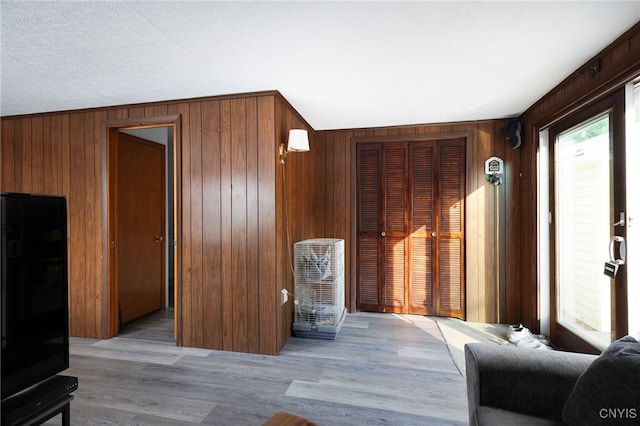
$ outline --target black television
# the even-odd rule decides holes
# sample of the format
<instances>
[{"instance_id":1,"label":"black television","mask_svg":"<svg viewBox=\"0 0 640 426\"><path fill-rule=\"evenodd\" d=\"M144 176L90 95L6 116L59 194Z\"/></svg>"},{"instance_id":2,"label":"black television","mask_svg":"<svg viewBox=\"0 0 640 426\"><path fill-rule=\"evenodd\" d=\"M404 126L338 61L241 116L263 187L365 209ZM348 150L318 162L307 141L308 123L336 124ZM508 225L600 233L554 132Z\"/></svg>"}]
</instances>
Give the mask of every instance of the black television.
<instances>
[{"instance_id":1,"label":"black television","mask_svg":"<svg viewBox=\"0 0 640 426\"><path fill-rule=\"evenodd\" d=\"M3 400L52 377L69 367L68 286L67 247L67 213L65 196L55 196L9 193L0 193L0 206L1 240L0 246L1 306L1 396Z\"/></svg>"}]
</instances>

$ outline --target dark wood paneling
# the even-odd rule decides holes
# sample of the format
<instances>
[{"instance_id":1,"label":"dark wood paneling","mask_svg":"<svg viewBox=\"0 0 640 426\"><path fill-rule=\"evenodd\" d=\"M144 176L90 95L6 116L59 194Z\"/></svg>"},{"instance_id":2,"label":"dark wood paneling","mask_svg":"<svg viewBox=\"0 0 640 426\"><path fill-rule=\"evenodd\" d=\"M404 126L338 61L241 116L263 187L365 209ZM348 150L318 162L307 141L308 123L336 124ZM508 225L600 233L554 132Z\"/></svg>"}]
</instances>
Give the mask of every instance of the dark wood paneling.
<instances>
[{"instance_id":1,"label":"dark wood paneling","mask_svg":"<svg viewBox=\"0 0 640 426\"><path fill-rule=\"evenodd\" d=\"M310 153L291 153L286 156L286 163L282 166L278 154L271 158L278 164L276 175L276 234L278 238L277 267L278 272L275 284L278 300L273 302L279 307L277 346L281 349L291 336L291 325L293 321L293 301L291 297L286 304L280 304L280 290L284 288L294 295L293 266L293 244L297 241L325 236L320 223L324 223L326 215L322 198L324 194L320 189L324 183L324 170L319 165L316 155L322 156L322 150L318 151L318 145L311 128L283 98L276 98L275 115L276 137L274 149L275 154L280 143L287 144L288 130L294 128L309 130L310 146Z\"/></svg>"},{"instance_id":2,"label":"dark wood paneling","mask_svg":"<svg viewBox=\"0 0 640 426\"><path fill-rule=\"evenodd\" d=\"M85 204L86 218L86 250L87 266L85 273L90 277L96 277L95 285L88 286L85 296L86 305L96 307L87 309L86 314L86 334L100 335L103 310L103 297L105 293L100 280L102 276L103 227L101 226L103 203L101 156L101 124L106 118L106 114L97 111L85 114L85 140L89 142L85 154L85 162L87 169L85 184L87 200ZM96 228L94 232L94 223Z\"/></svg>"},{"instance_id":3,"label":"dark wood paneling","mask_svg":"<svg viewBox=\"0 0 640 426\"><path fill-rule=\"evenodd\" d=\"M222 234L221 221L222 204L220 191L210 190L203 192L203 281L209 283L208 290L203 296L203 304L208 307L203 313L203 320L205 324L222 324L222 277L220 273L220 268L223 254L220 243ZM219 178L221 170L221 130L220 101L209 101L202 104L202 169L205 177L202 185L206 188L219 186ZM203 347L222 347L223 329L219 326L213 326L204 328Z\"/></svg>"},{"instance_id":4,"label":"dark wood paneling","mask_svg":"<svg viewBox=\"0 0 640 426\"><path fill-rule=\"evenodd\" d=\"M14 150L15 146L14 129L15 120L3 121L0 130L1 139L0 154L0 162L2 167L0 169L0 187L5 191L16 191L15 186L15 178L14 174L16 154Z\"/></svg>"},{"instance_id":5,"label":"dark wood paneling","mask_svg":"<svg viewBox=\"0 0 640 426\"><path fill-rule=\"evenodd\" d=\"M222 321L223 342L222 349L230 351L233 347L233 307L232 290L233 282L232 259L230 255L232 240L232 224L233 224L231 199L232 195L231 180L231 103L229 99L221 101L221 167L219 179L221 198L221 239L219 243L223 249L221 269L220 270L222 282L222 295L221 299Z\"/></svg>"},{"instance_id":6,"label":"dark wood paneling","mask_svg":"<svg viewBox=\"0 0 640 426\"><path fill-rule=\"evenodd\" d=\"M247 351L247 266L246 262L247 252L247 220L248 216L247 207L247 146L245 117L246 111L246 104L244 99L232 99L231 104L231 157L230 180L232 196L230 202L232 222L231 257L232 272L231 277L231 295L233 302L232 324L233 344L232 350L242 352Z\"/></svg>"},{"instance_id":7,"label":"dark wood paneling","mask_svg":"<svg viewBox=\"0 0 640 426\"><path fill-rule=\"evenodd\" d=\"M85 328L85 321L89 316L86 311L87 305L85 297L87 286L84 281L91 278L85 274L87 265L90 261L85 255L87 235L86 229L95 225L87 223L84 204L89 194L86 193L84 181L90 169L85 163L85 148L87 144L84 140L84 113L75 113L70 115L70 130L69 134L70 146L70 185L68 197L69 239L69 299L70 333L74 336L81 336L90 335Z\"/></svg>"},{"instance_id":8,"label":"dark wood paneling","mask_svg":"<svg viewBox=\"0 0 640 426\"><path fill-rule=\"evenodd\" d=\"M194 342L197 338L194 334L194 314L193 310L198 308L192 306L192 269L191 252L192 248L191 211L194 207L190 196L191 174L191 150L190 107L188 103L169 106L169 113L179 115L182 127L181 142L178 153L180 157L180 161L177 165L179 175L182 183L178 187L175 193L180 193L182 202L179 208L180 218L177 233L180 237L177 242L179 261L180 265L178 269L179 276L176 285L176 290L179 296L176 302L179 327L179 333L180 343L185 346L195 346Z\"/></svg>"},{"instance_id":9,"label":"dark wood paneling","mask_svg":"<svg viewBox=\"0 0 640 426\"><path fill-rule=\"evenodd\" d=\"M275 117L276 117L275 101L273 97L257 97L257 165L258 216L260 225L257 234L259 261L257 271L259 283L258 290L258 296L261 303L257 304L260 322L259 343L261 353L271 354L276 353L287 343L280 336L288 332L280 326L280 322L272 320L274 313L280 314L277 308L278 286L282 279L282 275L287 273L288 269L282 269L282 265L278 263L283 237L279 220L280 216L276 196L280 187L276 178L281 177L278 172L276 148L279 142Z\"/></svg>"},{"instance_id":10,"label":"dark wood paneling","mask_svg":"<svg viewBox=\"0 0 640 426\"><path fill-rule=\"evenodd\" d=\"M31 168L27 166L32 162L31 149L31 128L30 124L31 120L23 119L20 123L20 142L22 163L20 168L18 169L20 174L20 181L24 188L29 188L29 191L34 192L31 177Z\"/></svg>"},{"instance_id":11,"label":"dark wood paneling","mask_svg":"<svg viewBox=\"0 0 640 426\"><path fill-rule=\"evenodd\" d=\"M481 123L478 127L478 142L475 148L476 158L481 159L475 165L483 175L475 177L476 185L473 190L476 197L472 215L477 219L477 233L479 237L474 248L467 251L467 258L477 258L478 285L477 290L477 306L467 306L468 309L477 309L479 318L492 322L497 321L497 311L499 304L496 289L499 283L497 264L498 260L497 253L498 247L496 237L499 233L500 228L495 226L497 216L496 199L501 188L489 184L484 181L484 160L494 155L495 150L492 143L495 127L493 123Z\"/></svg>"},{"instance_id":12,"label":"dark wood paneling","mask_svg":"<svg viewBox=\"0 0 640 426\"><path fill-rule=\"evenodd\" d=\"M260 282L258 272L258 267L260 252L257 242L260 226L260 220L258 204L259 193L258 184L259 179L258 166L258 119L257 100L254 96L245 100L246 125L245 126L246 150L245 185L246 183L245 198L247 217L246 224L245 249L246 291L246 352L255 353L260 353L259 339L261 322L259 304L254 302L259 300L259 292Z\"/></svg>"},{"instance_id":13,"label":"dark wood paneling","mask_svg":"<svg viewBox=\"0 0 640 426\"><path fill-rule=\"evenodd\" d=\"M35 117L31 122L31 141L31 162L32 166L30 169L31 173L32 191L36 193L44 193L44 151L43 128L43 117Z\"/></svg>"},{"instance_id":14,"label":"dark wood paneling","mask_svg":"<svg viewBox=\"0 0 640 426\"><path fill-rule=\"evenodd\" d=\"M105 121L134 121L172 114L180 116L181 150L178 154L179 191L180 195L178 257L179 333L182 345L276 355L289 338L292 315L291 303L279 306L279 290L284 287L293 293L293 282L286 260L286 241L282 218L284 207L277 149L289 128L298 127L312 129L276 91L132 106L2 118L0 191L55 193L66 195L69 203L70 297L70 329L73 336L99 338L107 336L106 283L106 221L106 162L102 127ZM289 155L290 176L289 215L296 218L291 225L293 240L315 237L317 229L324 228L323 189L314 189L313 181L324 172L312 166L320 163L310 155Z\"/></svg>"},{"instance_id":15,"label":"dark wood paneling","mask_svg":"<svg viewBox=\"0 0 640 426\"><path fill-rule=\"evenodd\" d=\"M189 133L189 142L186 146L183 139L183 160L188 159L188 168L186 161L183 165L183 204L189 204L189 214L183 214L184 225L183 235L188 234L190 239L185 242L185 251L189 251L189 255L184 257L183 272L188 272L188 279L183 288L183 298L189 301L189 306L184 308L183 312L191 316L190 334L192 339L188 346L202 347L204 340L204 330L203 317L204 307L202 303L203 287L203 270L202 266L203 240L202 196L203 192L202 151L202 130L201 103L190 103L189 108L188 123L184 130ZM187 192L184 182L189 183ZM189 152L187 156L187 145ZM188 229L186 225L188 220Z\"/></svg>"}]
</instances>

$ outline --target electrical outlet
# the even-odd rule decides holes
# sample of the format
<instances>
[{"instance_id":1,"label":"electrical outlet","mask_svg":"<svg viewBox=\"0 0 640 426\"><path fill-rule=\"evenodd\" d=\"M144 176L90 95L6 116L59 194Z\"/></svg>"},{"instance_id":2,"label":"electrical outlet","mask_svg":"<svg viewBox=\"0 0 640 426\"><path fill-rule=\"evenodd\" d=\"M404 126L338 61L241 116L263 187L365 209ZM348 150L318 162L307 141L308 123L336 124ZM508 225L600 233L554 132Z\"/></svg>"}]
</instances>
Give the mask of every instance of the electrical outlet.
<instances>
[{"instance_id":1,"label":"electrical outlet","mask_svg":"<svg viewBox=\"0 0 640 426\"><path fill-rule=\"evenodd\" d=\"M282 305L286 303L288 300L288 292L286 289L282 289L281 292L281 303Z\"/></svg>"}]
</instances>

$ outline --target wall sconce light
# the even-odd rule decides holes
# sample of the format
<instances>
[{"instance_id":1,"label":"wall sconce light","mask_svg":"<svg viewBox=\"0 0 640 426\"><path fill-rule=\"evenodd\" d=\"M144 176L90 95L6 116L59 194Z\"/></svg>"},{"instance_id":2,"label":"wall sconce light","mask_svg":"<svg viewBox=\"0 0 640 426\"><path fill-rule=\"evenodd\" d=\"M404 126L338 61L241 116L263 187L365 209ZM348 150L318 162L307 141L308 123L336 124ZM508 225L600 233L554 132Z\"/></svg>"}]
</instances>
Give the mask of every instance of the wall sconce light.
<instances>
[{"instance_id":1,"label":"wall sconce light","mask_svg":"<svg viewBox=\"0 0 640 426\"><path fill-rule=\"evenodd\" d=\"M281 142L279 149L280 161L284 166L287 153L292 152L306 152L310 151L309 147L309 143L308 134L307 130L301 129L292 129L289 131L288 142L285 150L285 144Z\"/></svg>"}]
</instances>

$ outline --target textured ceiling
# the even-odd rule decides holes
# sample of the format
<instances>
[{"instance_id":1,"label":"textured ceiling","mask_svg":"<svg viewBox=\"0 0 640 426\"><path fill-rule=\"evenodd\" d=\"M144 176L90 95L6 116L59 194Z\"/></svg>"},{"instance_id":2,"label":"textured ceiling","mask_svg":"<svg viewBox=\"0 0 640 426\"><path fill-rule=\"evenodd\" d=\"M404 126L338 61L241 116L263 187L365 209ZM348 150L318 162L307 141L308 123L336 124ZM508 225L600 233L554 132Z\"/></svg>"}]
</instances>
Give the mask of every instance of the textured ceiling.
<instances>
[{"instance_id":1,"label":"textured ceiling","mask_svg":"<svg viewBox=\"0 0 640 426\"><path fill-rule=\"evenodd\" d=\"M1 1L1 96L0 115L4 116L278 89L316 130L491 119L518 115L607 45L640 20L640 0L628 1L432 2L181 2L17 2Z\"/></svg>"}]
</instances>

